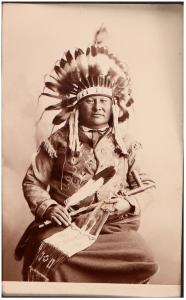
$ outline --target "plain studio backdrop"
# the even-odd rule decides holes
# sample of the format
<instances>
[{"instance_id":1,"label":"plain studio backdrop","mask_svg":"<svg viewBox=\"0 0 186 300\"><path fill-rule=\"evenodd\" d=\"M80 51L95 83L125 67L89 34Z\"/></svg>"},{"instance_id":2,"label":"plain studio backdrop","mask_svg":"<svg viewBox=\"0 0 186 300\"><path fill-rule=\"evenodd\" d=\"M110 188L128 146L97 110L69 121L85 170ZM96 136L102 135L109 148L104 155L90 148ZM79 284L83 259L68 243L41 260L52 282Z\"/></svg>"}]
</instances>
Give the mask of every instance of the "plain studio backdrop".
<instances>
[{"instance_id":1,"label":"plain studio backdrop","mask_svg":"<svg viewBox=\"0 0 186 300\"><path fill-rule=\"evenodd\" d=\"M132 80L133 94L135 101L135 109L129 125L136 130L136 136L143 144L146 163L157 184L154 200L143 215L140 231L152 249L156 258L160 265L160 270L150 282L156 284L179 284L181 276L181 228L182 206L182 164L183 158L182 121L182 70L183 48L182 42L183 6L178 4L47 4L4 3L3 9L3 135L3 280L10 281L21 281L21 262L17 262L14 258L14 249L24 230L33 219L32 215L22 193L22 180L41 139L50 134L52 114L46 112L38 128L34 125L41 112L43 107L54 101L43 97L37 105L37 99L44 86L44 75L50 73L56 61L63 56L63 52L75 47L86 48L92 41L95 33L102 23L106 25L110 35L109 45L116 55L127 64Z\"/></svg>"}]
</instances>

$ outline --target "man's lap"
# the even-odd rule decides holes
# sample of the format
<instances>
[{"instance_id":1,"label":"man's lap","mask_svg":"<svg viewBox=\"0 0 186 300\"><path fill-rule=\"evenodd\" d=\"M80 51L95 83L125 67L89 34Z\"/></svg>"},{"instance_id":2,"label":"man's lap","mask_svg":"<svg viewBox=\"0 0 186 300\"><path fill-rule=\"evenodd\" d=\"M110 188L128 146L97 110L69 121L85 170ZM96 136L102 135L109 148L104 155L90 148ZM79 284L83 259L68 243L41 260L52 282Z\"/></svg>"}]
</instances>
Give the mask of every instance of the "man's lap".
<instances>
[{"instance_id":1,"label":"man's lap","mask_svg":"<svg viewBox=\"0 0 186 300\"><path fill-rule=\"evenodd\" d=\"M101 282L136 283L140 283L147 279L155 273L157 269L157 265L154 261L152 254L141 237L136 231L139 225L138 222L134 222L126 224L120 222L108 223L104 225L100 234L93 245L69 258L62 263L58 267L54 272L50 274L50 281L73 282ZM63 230L63 228L51 226L47 229L43 229L34 237L28 246L25 254L24 271L24 277L26 280L26 274L31 263L36 253L41 240L46 238L52 234Z\"/></svg>"}]
</instances>

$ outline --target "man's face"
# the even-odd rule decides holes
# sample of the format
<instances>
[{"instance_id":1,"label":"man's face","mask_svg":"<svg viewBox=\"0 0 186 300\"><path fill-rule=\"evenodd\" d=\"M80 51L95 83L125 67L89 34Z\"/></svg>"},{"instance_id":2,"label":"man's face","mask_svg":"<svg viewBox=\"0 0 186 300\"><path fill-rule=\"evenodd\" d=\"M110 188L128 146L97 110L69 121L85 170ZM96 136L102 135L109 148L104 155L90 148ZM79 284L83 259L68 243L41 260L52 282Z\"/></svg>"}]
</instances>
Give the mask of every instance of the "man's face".
<instances>
[{"instance_id":1,"label":"man's face","mask_svg":"<svg viewBox=\"0 0 186 300\"><path fill-rule=\"evenodd\" d=\"M86 98L85 98L79 106L79 110L80 120L81 124L90 128L97 129L101 128L107 125L110 119L112 112L112 104L111 99L105 96L90 96Z\"/></svg>"}]
</instances>

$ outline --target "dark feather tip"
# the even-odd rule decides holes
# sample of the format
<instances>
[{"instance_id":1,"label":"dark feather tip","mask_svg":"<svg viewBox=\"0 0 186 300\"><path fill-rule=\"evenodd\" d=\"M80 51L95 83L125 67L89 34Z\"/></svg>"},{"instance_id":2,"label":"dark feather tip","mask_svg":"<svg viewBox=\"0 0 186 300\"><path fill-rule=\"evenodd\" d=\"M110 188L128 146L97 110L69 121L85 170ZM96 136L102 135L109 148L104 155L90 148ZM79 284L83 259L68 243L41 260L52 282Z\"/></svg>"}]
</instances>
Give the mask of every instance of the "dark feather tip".
<instances>
[{"instance_id":1,"label":"dark feather tip","mask_svg":"<svg viewBox=\"0 0 186 300\"><path fill-rule=\"evenodd\" d=\"M60 69L60 67L56 65L54 68L55 71L58 76L61 74Z\"/></svg>"},{"instance_id":2,"label":"dark feather tip","mask_svg":"<svg viewBox=\"0 0 186 300\"><path fill-rule=\"evenodd\" d=\"M61 96L59 95L54 95L47 93L42 93L41 96L45 96L57 99L61 99Z\"/></svg>"},{"instance_id":3,"label":"dark feather tip","mask_svg":"<svg viewBox=\"0 0 186 300\"><path fill-rule=\"evenodd\" d=\"M77 58L79 54L78 50L75 50L74 56L76 60L76 58Z\"/></svg>"},{"instance_id":4,"label":"dark feather tip","mask_svg":"<svg viewBox=\"0 0 186 300\"><path fill-rule=\"evenodd\" d=\"M61 102L55 105L51 105L45 108L46 111L52 110L56 110L61 109Z\"/></svg>"},{"instance_id":5,"label":"dark feather tip","mask_svg":"<svg viewBox=\"0 0 186 300\"><path fill-rule=\"evenodd\" d=\"M88 56L90 52L90 47L88 47L86 51L86 56Z\"/></svg>"},{"instance_id":6,"label":"dark feather tip","mask_svg":"<svg viewBox=\"0 0 186 300\"><path fill-rule=\"evenodd\" d=\"M80 55L84 54L83 50L79 48L78 51L78 55Z\"/></svg>"},{"instance_id":7,"label":"dark feather tip","mask_svg":"<svg viewBox=\"0 0 186 300\"><path fill-rule=\"evenodd\" d=\"M67 62L67 61L62 58L60 61L60 67L63 68Z\"/></svg>"},{"instance_id":8,"label":"dark feather tip","mask_svg":"<svg viewBox=\"0 0 186 300\"><path fill-rule=\"evenodd\" d=\"M45 86L49 89L55 92L58 92L58 90L60 86L58 84L50 82L45 82Z\"/></svg>"},{"instance_id":9,"label":"dark feather tip","mask_svg":"<svg viewBox=\"0 0 186 300\"><path fill-rule=\"evenodd\" d=\"M54 125L58 125L62 123L62 122L66 120L57 115L53 120L52 123Z\"/></svg>"},{"instance_id":10,"label":"dark feather tip","mask_svg":"<svg viewBox=\"0 0 186 300\"><path fill-rule=\"evenodd\" d=\"M129 112L127 110L121 109L123 110L122 114L118 119L119 122L123 122L127 120L128 118L129 120Z\"/></svg>"},{"instance_id":11,"label":"dark feather tip","mask_svg":"<svg viewBox=\"0 0 186 300\"><path fill-rule=\"evenodd\" d=\"M98 180L99 178L103 177L104 181L104 184L108 181L114 176L116 172L114 166L109 166L111 167L108 167L101 171L93 177L94 180Z\"/></svg>"},{"instance_id":12,"label":"dark feather tip","mask_svg":"<svg viewBox=\"0 0 186 300\"><path fill-rule=\"evenodd\" d=\"M95 46L91 46L91 52L92 56L96 56L97 52L96 47Z\"/></svg>"},{"instance_id":13,"label":"dark feather tip","mask_svg":"<svg viewBox=\"0 0 186 300\"><path fill-rule=\"evenodd\" d=\"M73 59L73 57L69 49L66 53L66 58L69 63L71 63L71 62Z\"/></svg>"},{"instance_id":14,"label":"dark feather tip","mask_svg":"<svg viewBox=\"0 0 186 300\"><path fill-rule=\"evenodd\" d=\"M134 102L133 98L130 98L126 105L128 107L130 107Z\"/></svg>"},{"instance_id":15,"label":"dark feather tip","mask_svg":"<svg viewBox=\"0 0 186 300\"><path fill-rule=\"evenodd\" d=\"M53 122L52 120L53 125L58 125L67 120L68 117L71 110L71 106L70 108L65 108L59 113L54 117Z\"/></svg>"}]
</instances>

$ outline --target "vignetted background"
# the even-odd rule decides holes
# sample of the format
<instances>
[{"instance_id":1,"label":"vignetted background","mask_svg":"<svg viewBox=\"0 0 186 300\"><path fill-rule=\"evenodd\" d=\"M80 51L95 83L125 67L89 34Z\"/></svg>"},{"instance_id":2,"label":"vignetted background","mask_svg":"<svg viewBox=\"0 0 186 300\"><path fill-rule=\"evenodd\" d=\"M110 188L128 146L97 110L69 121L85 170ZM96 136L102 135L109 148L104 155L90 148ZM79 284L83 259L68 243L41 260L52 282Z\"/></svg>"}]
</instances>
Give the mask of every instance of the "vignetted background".
<instances>
[{"instance_id":1,"label":"vignetted background","mask_svg":"<svg viewBox=\"0 0 186 300\"><path fill-rule=\"evenodd\" d=\"M63 55L63 51L76 47L85 48L92 42L96 30L104 23L107 27L110 34L110 44L114 52L128 65L132 79L133 93L136 103L131 125L136 131L139 138L143 144L147 163L157 183L157 189L154 201L146 210L140 230L153 252L160 265L160 270L150 282L156 284L179 284L181 272L181 226L182 204L182 161L183 157L182 122L182 70L183 48L182 43L183 7L177 4L59 4L42 4L4 3L3 8L3 115L3 280L10 281L21 281L21 263L14 260L14 249L20 237L27 226L33 219L22 193L21 183L33 154L36 150L38 141L49 134L51 129L50 123L52 116L47 112L37 130L34 125L43 107L51 102L42 97L38 106L37 99L43 88L44 75L52 70L55 62Z\"/></svg>"}]
</instances>

